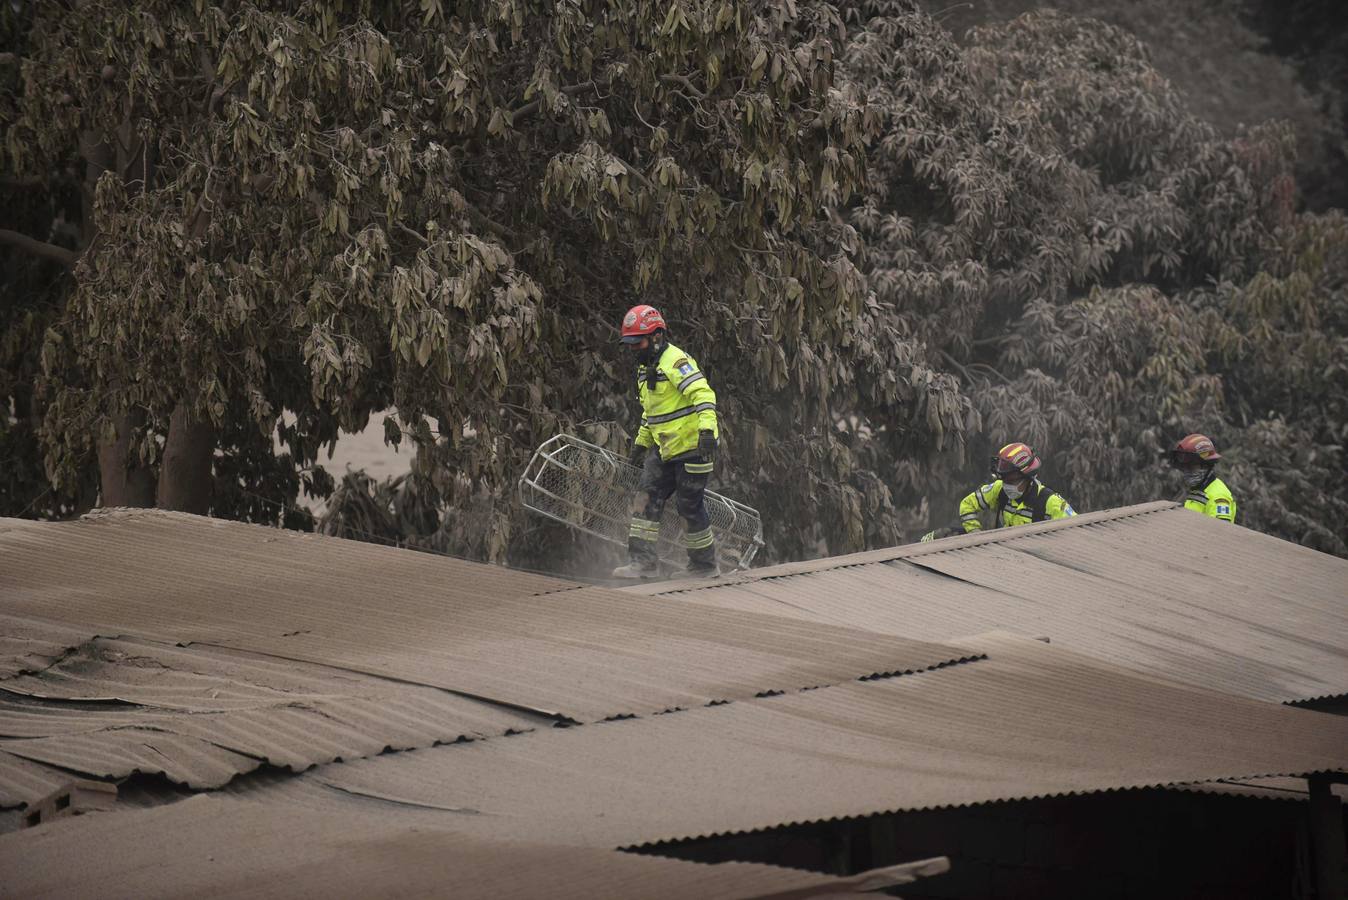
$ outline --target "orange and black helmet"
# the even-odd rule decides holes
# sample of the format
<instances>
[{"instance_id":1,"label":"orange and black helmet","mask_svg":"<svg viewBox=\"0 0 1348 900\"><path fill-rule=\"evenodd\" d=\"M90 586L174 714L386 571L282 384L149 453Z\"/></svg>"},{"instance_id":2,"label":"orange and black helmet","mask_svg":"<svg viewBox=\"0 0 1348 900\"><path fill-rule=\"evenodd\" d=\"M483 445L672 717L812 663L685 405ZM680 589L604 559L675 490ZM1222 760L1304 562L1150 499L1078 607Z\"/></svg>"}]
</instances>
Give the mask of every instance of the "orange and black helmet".
<instances>
[{"instance_id":1,"label":"orange and black helmet","mask_svg":"<svg viewBox=\"0 0 1348 900\"><path fill-rule=\"evenodd\" d=\"M1005 480L1009 475L1014 481L1017 473L1024 477L1032 477L1041 468L1041 460L1028 445L1020 442L1014 442L1003 446L991 461L991 472L996 478Z\"/></svg>"},{"instance_id":2,"label":"orange and black helmet","mask_svg":"<svg viewBox=\"0 0 1348 900\"><path fill-rule=\"evenodd\" d=\"M1183 438L1171 449L1168 455L1170 464L1174 467L1185 467L1196 464L1213 464L1222 457L1217 451L1213 442L1210 438L1202 434L1194 433Z\"/></svg>"}]
</instances>

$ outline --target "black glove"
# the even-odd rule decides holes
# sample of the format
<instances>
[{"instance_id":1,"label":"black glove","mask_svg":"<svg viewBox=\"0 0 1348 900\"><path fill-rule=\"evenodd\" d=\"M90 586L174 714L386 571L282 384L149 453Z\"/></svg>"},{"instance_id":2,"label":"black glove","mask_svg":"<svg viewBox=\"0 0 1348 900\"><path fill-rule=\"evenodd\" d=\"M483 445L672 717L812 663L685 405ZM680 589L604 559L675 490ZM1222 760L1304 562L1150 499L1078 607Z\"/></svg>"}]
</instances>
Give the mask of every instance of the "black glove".
<instances>
[{"instance_id":1,"label":"black glove","mask_svg":"<svg viewBox=\"0 0 1348 900\"><path fill-rule=\"evenodd\" d=\"M699 438L697 447L699 455L707 462L711 462L714 460L717 448L717 438L711 430L701 430L699 434Z\"/></svg>"},{"instance_id":2,"label":"black glove","mask_svg":"<svg viewBox=\"0 0 1348 900\"><path fill-rule=\"evenodd\" d=\"M644 445L635 444L629 454L629 462L633 465L639 468L643 467L645 459L650 448Z\"/></svg>"}]
</instances>

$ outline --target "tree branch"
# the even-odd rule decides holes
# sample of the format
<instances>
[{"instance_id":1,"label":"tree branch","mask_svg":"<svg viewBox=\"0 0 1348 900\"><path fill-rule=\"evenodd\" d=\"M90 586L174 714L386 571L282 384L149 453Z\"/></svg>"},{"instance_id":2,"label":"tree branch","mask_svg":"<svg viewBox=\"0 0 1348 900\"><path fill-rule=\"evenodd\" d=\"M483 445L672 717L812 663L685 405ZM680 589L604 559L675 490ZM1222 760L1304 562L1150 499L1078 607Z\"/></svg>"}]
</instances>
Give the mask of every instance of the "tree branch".
<instances>
[{"instance_id":1,"label":"tree branch","mask_svg":"<svg viewBox=\"0 0 1348 900\"><path fill-rule=\"evenodd\" d=\"M429 246L430 242L428 238L411 228L400 222L396 222L395 225L400 231L414 238L424 246Z\"/></svg>"},{"instance_id":2,"label":"tree branch","mask_svg":"<svg viewBox=\"0 0 1348 900\"><path fill-rule=\"evenodd\" d=\"M13 65L19 63L19 57L14 52L0 52L0 65Z\"/></svg>"},{"instance_id":3,"label":"tree branch","mask_svg":"<svg viewBox=\"0 0 1348 900\"><path fill-rule=\"evenodd\" d=\"M540 97L509 113L512 127L520 119L538 112L541 108L542 98ZM592 79L578 84L563 86L559 89L562 94L573 95L598 88L596 82Z\"/></svg>"},{"instance_id":4,"label":"tree branch","mask_svg":"<svg viewBox=\"0 0 1348 900\"><path fill-rule=\"evenodd\" d=\"M967 367L959 362L949 353L943 349L938 351L948 365L955 369L962 375L968 384L975 384L978 380L971 373Z\"/></svg>"},{"instance_id":5,"label":"tree branch","mask_svg":"<svg viewBox=\"0 0 1348 900\"><path fill-rule=\"evenodd\" d=\"M661 74L660 81L667 84L678 84L682 86L700 100L706 99L706 94L694 85L687 76L675 74Z\"/></svg>"},{"instance_id":6,"label":"tree branch","mask_svg":"<svg viewBox=\"0 0 1348 900\"><path fill-rule=\"evenodd\" d=\"M78 252L53 244L38 240L18 232L6 229L0 229L0 243L8 244L19 248L33 255L56 262L68 268L73 268L80 255Z\"/></svg>"},{"instance_id":7,"label":"tree branch","mask_svg":"<svg viewBox=\"0 0 1348 900\"><path fill-rule=\"evenodd\" d=\"M622 159L615 157L627 170L627 173L636 180L651 193L655 193L655 186L644 174L633 165Z\"/></svg>"}]
</instances>

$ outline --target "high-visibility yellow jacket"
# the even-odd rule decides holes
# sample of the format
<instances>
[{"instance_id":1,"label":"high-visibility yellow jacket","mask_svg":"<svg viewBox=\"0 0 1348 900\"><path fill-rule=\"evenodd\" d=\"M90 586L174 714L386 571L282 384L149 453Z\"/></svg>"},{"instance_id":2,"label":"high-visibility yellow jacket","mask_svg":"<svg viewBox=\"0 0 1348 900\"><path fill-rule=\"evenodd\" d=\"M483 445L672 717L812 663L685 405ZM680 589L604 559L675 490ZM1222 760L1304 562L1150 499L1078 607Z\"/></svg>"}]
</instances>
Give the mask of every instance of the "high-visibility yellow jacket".
<instances>
[{"instance_id":1,"label":"high-visibility yellow jacket","mask_svg":"<svg viewBox=\"0 0 1348 900\"><path fill-rule=\"evenodd\" d=\"M637 372L638 393L643 413L636 441L638 445L658 448L661 459L666 461L697 450L700 430L709 430L719 438L715 393L692 357L672 344L667 344L658 360L653 364L657 371L653 388L649 380L649 368L639 364Z\"/></svg>"},{"instance_id":2,"label":"high-visibility yellow jacket","mask_svg":"<svg viewBox=\"0 0 1348 900\"><path fill-rule=\"evenodd\" d=\"M1236 503L1230 490L1222 480L1215 477L1202 487L1187 490L1184 507L1214 518L1234 523L1236 515Z\"/></svg>"},{"instance_id":3,"label":"high-visibility yellow jacket","mask_svg":"<svg viewBox=\"0 0 1348 900\"><path fill-rule=\"evenodd\" d=\"M959 507L961 525L966 533L981 530L980 512L990 510L1001 516L1001 525L1012 526L1051 519L1058 519L1076 515L1075 511L1063 497L1047 488L1035 478L1019 498L1012 500L1003 493L1003 482L999 480L981 486L964 498Z\"/></svg>"}]
</instances>

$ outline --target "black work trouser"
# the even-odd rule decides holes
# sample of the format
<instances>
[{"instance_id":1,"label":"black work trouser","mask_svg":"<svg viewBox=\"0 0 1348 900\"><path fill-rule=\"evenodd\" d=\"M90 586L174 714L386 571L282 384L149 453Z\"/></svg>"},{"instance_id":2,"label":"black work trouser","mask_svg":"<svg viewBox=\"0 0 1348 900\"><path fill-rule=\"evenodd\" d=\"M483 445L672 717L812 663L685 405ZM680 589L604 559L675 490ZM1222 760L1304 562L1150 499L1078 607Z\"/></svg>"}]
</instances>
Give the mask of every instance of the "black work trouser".
<instances>
[{"instance_id":1,"label":"black work trouser","mask_svg":"<svg viewBox=\"0 0 1348 900\"><path fill-rule=\"evenodd\" d=\"M658 539L660 522L666 503L671 496L675 497L677 511L684 520L685 528L684 544L687 549L690 569L712 569L716 564L714 541L705 502L705 490L714 465L696 454L665 462L654 449L646 456L639 487L647 496L641 513L633 515L629 537L629 550L632 561L652 565L658 561Z\"/></svg>"}]
</instances>

